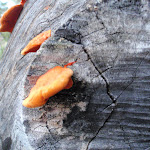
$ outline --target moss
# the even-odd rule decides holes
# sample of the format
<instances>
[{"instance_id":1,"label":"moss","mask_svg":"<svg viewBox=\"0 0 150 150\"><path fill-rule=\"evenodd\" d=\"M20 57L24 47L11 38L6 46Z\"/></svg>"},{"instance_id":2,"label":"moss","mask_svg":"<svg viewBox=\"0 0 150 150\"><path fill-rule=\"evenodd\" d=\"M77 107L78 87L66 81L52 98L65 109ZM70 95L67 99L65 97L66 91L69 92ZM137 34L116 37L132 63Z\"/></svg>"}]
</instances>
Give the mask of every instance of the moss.
<instances>
[{"instance_id":1,"label":"moss","mask_svg":"<svg viewBox=\"0 0 150 150\"><path fill-rule=\"evenodd\" d=\"M1 58L3 53L5 49L10 36L10 33L0 33L0 58Z\"/></svg>"}]
</instances>

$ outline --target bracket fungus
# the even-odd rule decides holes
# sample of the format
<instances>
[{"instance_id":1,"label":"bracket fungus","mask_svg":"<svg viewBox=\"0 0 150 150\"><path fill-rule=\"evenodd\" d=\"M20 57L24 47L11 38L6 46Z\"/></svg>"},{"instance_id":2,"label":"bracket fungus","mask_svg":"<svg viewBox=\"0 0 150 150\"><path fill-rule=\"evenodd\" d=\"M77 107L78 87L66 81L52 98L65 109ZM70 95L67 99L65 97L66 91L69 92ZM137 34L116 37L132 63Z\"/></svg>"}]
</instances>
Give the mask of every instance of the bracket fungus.
<instances>
[{"instance_id":1,"label":"bracket fungus","mask_svg":"<svg viewBox=\"0 0 150 150\"><path fill-rule=\"evenodd\" d=\"M44 31L46 32L41 33L32 39L28 44L21 52L22 55L25 55L30 52L35 52L40 48L41 44L51 36L51 30L47 30L49 31Z\"/></svg>"},{"instance_id":2,"label":"bracket fungus","mask_svg":"<svg viewBox=\"0 0 150 150\"><path fill-rule=\"evenodd\" d=\"M3 15L0 20L1 25L0 28L0 32L12 32L15 25L17 21L17 19L18 19L21 12L26 1L27 0L22 0L20 4L14 6L7 10Z\"/></svg>"},{"instance_id":3,"label":"bracket fungus","mask_svg":"<svg viewBox=\"0 0 150 150\"><path fill-rule=\"evenodd\" d=\"M40 76L35 85L31 90L29 95L23 102L23 106L30 108L40 107L40 106L44 105L51 96L53 96L59 92L64 89L68 89L72 87L73 83L71 76L73 75L73 71L69 68L66 67L70 65L71 65L76 62L73 62L68 64L63 67L59 66L57 66L51 69L47 72L41 76Z\"/></svg>"}]
</instances>

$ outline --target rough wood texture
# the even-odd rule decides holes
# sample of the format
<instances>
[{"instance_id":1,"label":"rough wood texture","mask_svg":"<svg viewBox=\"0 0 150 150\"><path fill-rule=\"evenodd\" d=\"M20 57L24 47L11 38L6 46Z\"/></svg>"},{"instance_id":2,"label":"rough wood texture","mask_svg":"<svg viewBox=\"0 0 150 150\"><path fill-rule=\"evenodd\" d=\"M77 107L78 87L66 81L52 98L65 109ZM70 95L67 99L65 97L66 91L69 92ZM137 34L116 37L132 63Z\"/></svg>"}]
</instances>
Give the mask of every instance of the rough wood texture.
<instances>
[{"instance_id":1,"label":"rough wood texture","mask_svg":"<svg viewBox=\"0 0 150 150\"><path fill-rule=\"evenodd\" d=\"M137 150L146 150L150 149L150 87L150 57L149 53L150 47L150 2L142 0L96 0L50 0L28 0L13 32L1 61L0 76L0 149L5 150L96 150L121 149L126 150L130 149ZM68 90L64 90L49 99L46 105L40 108L33 109L23 108L22 103L23 99L28 96L30 90L33 86L39 76L51 68L57 65L64 65L75 60L77 61L74 65L70 67L74 72L73 78L74 84L72 88ZM24 57L20 56L20 52L35 35L52 28L52 37L45 42L37 53L28 54Z\"/></svg>"}]
</instances>

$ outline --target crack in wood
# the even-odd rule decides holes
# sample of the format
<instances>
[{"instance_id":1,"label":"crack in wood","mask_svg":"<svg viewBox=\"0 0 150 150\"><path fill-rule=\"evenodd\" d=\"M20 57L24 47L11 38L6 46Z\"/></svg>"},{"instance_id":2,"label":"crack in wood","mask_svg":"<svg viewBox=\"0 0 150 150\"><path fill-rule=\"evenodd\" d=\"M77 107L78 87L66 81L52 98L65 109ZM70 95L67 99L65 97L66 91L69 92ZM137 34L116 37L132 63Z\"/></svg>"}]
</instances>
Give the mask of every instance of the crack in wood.
<instances>
[{"instance_id":1,"label":"crack in wood","mask_svg":"<svg viewBox=\"0 0 150 150\"><path fill-rule=\"evenodd\" d=\"M112 108L116 106L117 104L113 102L112 103L105 107L101 112L103 112L110 107L112 107Z\"/></svg>"},{"instance_id":2,"label":"crack in wood","mask_svg":"<svg viewBox=\"0 0 150 150\"><path fill-rule=\"evenodd\" d=\"M93 142L95 138L96 138L100 131L105 125L111 117L114 111L115 107L115 105L112 109L112 110L104 122L102 126L98 129L96 133L90 140L87 145L86 149L84 150L88 150L90 145L92 142L92 140Z\"/></svg>"},{"instance_id":3,"label":"crack in wood","mask_svg":"<svg viewBox=\"0 0 150 150\"><path fill-rule=\"evenodd\" d=\"M80 43L83 47L83 51L87 54L88 60L90 60L93 65L101 77L104 81L106 85L106 92L109 97L112 101L112 103L105 108L104 107L103 111L107 109L110 105L112 107L112 111L111 112L106 119L103 124L97 131L95 135L91 138L87 145L86 150L88 150L89 146L94 139L96 138L100 131L105 125L108 121L112 115L114 111L114 109L116 106L116 100L113 95L112 95L110 91L110 87L108 82L106 78L103 74L103 73L109 69L111 68L108 68L104 71L102 71L96 66L91 57L85 48L83 44L84 43ZM69 39L63 38L67 40Z\"/></svg>"},{"instance_id":4,"label":"crack in wood","mask_svg":"<svg viewBox=\"0 0 150 150\"><path fill-rule=\"evenodd\" d=\"M112 103L105 108L104 108L102 112L111 106L112 106L112 110L108 117L106 119L103 124L98 130L95 135L91 138L87 145L86 150L88 150L90 145L92 141L96 138L100 131L105 125L111 117L117 104L116 102L118 102L116 100L120 97L125 90L133 83L135 78L136 78L136 74L138 69L142 63L144 61L142 60L138 65L136 69L134 77L133 76L132 80L128 85L116 99L113 98L115 97L111 97L114 99L112 99ZM127 140L128 144L131 150L132 150L132 148L128 139ZM144 58L146 58L149 53L149 51L145 56ZM101 74L102 73L98 71L100 70L97 70L99 68L96 67L97 69L95 69ZM106 82L107 88L109 88L109 87L108 84L107 86L108 82ZM85 51L88 56L89 57L90 57L87 52L86 49ZM107 94L111 94L109 92L111 91L107 91ZM91 61L92 63L92 59L90 59ZM121 129L124 131L122 128ZM94 63L93 64L94 66Z\"/></svg>"},{"instance_id":5,"label":"crack in wood","mask_svg":"<svg viewBox=\"0 0 150 150\"><path fill-rule=\"evenodd\" d=\"M90 143L96 138L100 131L108 121L110 117L111 117L113 112L114 112L114 109L116 105L116 104L117 103L112 102L110 105L105 108L104 109L103 111L109 107L112 106L113 109L112 110L110 114L103 124L96 133L94 137L92 138L91 139L88 143L87 146L86 150L88 150ZM142 63L144 61L142 60L138 65L135 72L135 76L133 78L131 82L122 92L115 100L115 102L117 102L116 101L127 88L133 83L135 78L136 78L136 74L138 69ZM131 150L132 150L131 144L130 143L128 139L127 138L127 142ZM145 55L145 59L149 53L149 52ZM125 132L123 128L121 128L124 132Z\"/></svg>"},{"instance_id":6,"label":"crack in wood","mask_svg":"<svg viewBox=\"0 0 150 150\"><path fill-rule=\"evenodd\" d=\"M40 127L44 128L46 126L39 125L36 127L32 129L35 130Z\"/></svg>"},{"instance_id":7,"label":"crack in wood","mask_svg":"<svg viewBox=\"0 0 150 150\"><path fill-rule=\"evenodd\" d=\"M51 131L51 129L49 129L48 123L46 119L46 127L50 134L53 140L57 142L51 143L52 146L53 144L55 149L56 149L55 144L59 142L59 140L55 140L57 139L53 137Z\"/></svg>"},{"instance_id":8,"label":"crack in wood","mask_svg":"<svg viewBox=\"0 0 150 150\"><path fill-rule=\"evenodd\" d=\"M90 33L83 36L81 37L83 38L88 37L86 36L92 35L92 34L102 30L105 28L101 28L101 29L96 30Z\"/></svg>"},{"instance_id":9,"label":"crack in wood","mask_svg":"<svg viewBox=\"0 0 150 150\"><path fill-rule=\"evenodd\" d=\"M91 57L88 53L86 49L85 50L83 43L82 46L83 44L83 49L84 51L87 55L89 59L95 68L96 70L104 81L105 81L106 87L106 93L107 93L109 97L112 101L113 102L115 103L116 101L113 95L111 94L110 89L110 88L107 78L102 74L103 72L96 66Z\"/></svg>"},{"instance_id":10,"label":"crack in wood","mask_svg":"<svg viewBox=\"0 0 150 150\"><path fill-rule=\"evenodd\" d=\"M113 95L112 95L110 91L110 87L108 82L106 78L102 73L103 73L95 64L87 51L84 47L83 43L82 46L83 44L83 49L84 51L87 55L89 59L99 74L105 82L106 86L106 92L109 97L112 101L112 103L105 108L104 107L103 111L107 109L108 108L110 107L108 106L112 106L112 111L111 112L106 119L103 124L97 131L95 135L91 138L87 145L86 150L88 150L90 145L92 141L96 138L100 131L105 125L111 117L114 111L114 109L116 106L116 100Z\"/></svg>"},{"instance_id":11,"label":"crack in wood","mask_svg":"<svg viewBox=\"0 0 150 150\"><path fill-rule=\"evenodd\" d=\"M46 145L46 143L43 143L43 144L36 149L36 150L40 149Z\"/></svg>"}]
</instances>

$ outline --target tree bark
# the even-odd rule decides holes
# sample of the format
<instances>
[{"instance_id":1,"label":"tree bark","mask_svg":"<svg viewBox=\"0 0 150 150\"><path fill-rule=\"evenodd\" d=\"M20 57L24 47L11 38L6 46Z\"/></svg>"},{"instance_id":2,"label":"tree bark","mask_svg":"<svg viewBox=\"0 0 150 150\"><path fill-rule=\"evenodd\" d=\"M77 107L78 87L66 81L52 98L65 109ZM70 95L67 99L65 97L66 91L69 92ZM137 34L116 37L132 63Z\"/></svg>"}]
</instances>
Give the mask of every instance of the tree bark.
<instances>
[{"instance_id":1,"label":"tree bark","mask_svg":"<svg viewBox=\"0 0 150 150\"><path fill-rule=\"evenodd\" d=\"M38 0L28 0L22 12L12 33L0 64L0 126L0 149L5 150L88 150L106 150L110 149L115 150L126 149L146 150L150 149L150 84L150 70L149 66L150 57L149 53L150 47L150 2L142 0L96 0ZM58 65L63 66L67 63L77 61L74 65L69 67L74 71L73 80L74 83L72 88L68 90L64 90L52 97L48 101L43 107L31 109L22 106L22 102L28 95L39 76L43 74L51 68ZM52 36L42 44L41 48L35 53L30 53L22 57L20 53L32 38L44 31L52 29Z\"/></svg>"}]
</instances>

